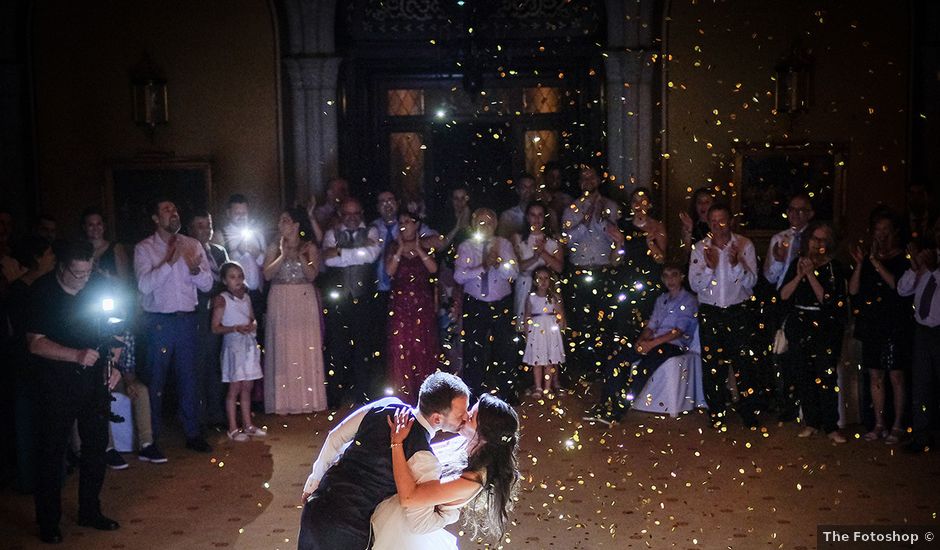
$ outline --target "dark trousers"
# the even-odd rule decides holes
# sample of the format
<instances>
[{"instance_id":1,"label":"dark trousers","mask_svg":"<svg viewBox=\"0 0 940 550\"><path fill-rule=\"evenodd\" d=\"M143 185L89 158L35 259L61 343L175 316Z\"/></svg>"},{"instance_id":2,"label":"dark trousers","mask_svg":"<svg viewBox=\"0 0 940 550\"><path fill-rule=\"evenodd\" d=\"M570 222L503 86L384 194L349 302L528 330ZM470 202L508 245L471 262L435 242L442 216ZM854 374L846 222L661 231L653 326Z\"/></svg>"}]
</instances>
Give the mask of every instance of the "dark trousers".
<instances>
[{"instance_id":1,"label":"dark trousers","mask_svg":"<svg viewBox=\"0 0 940 550\"><path fill-rule=\"evenodd\" d=\"M512 325L513 311L513 304L511 296L492 302L487 302L476 299L464 293L463 305L463 379L475 398L485 391L494 391L500 396L511 401L515 399L515 389L518 378L517 360L513 360L512 354L515 344L513 340L516 335Z\"/></svg>"},{"instance_id":2,"label":"dark trousers","mask_svg":"<svg viewBox=\"0 0 940 550\"><path fill-rule=\"evenodd\" d=\"M164 392L167 377L171 369L175 376L179 398L179 410L186 438L200 437L201 433L199 421L199 403L197 392L198 316L194 313L171 314L145 313L144 319L147 341L147 361L145 365L145 378L150 394L150 398L154 440L158 440L162 426L162 411Z\"/></svg>"},{"instance_id":3,"label":"dark trousers","mask_svg":"<svg viewBox=\"0 0 940 550\"><path fill-rule=\"evenodd\" d=\"M797 397L803 412L804 422L807 426L829 433L837 430L839 417L837 384L838 376L837 370L842 344L843 327L841 323L833 322L828 313L823 312L795 310L788 318L786 329L788 350L783 359L797 375Z\"/></svg>"},{"instance_id":4,"label":"dark trousers","mask_svg":"<svg viewBox=\"0 0 940 550\"><path fill-rule=\"evenodd\" d=\"M740 397L738 409L744 419L749 421L758 410L763 390L759 382L758 361L760 350L753 348L753 315L746 305L738 304L725 308L702 304L699 308L700 335L702 350L702 361L703 387L710 414L714 417L724 416L730 396L727 386L728 365L732 368Z\"/></svg>"},{"instance_id":5,"label":"dark trousers","mask_svg":"<svg viewBox=\"0 0 940 550\"><path fill-rule=\"evenodd\" d=\"M79 517L93 518L100 514L99 497L105 474L105 450L107 445L110 399L104 384L102 369L98 367L82 368L76 366L55 366L42 364L36 366L38 390L37 426L38 430L37 451L38 460L35 493L36 518L40 528L57 527L61 518L61 497L64 459L73 423L77 420L81 440L79 490Z\"/></svg>"},{"instance_id":6,"label":"dark trousers","mask_svg":"<svg viewBox=\"0 0 940 550\"><path fill-rule=\"evenodd\" d=\"M349 530L336 518L336 514L341 511L342 507L327 505L323 498L316 496L305 504L302 511L298 539L298 550L357 550L371 547L368 533Z\"/></svg>"},{"instance_id":7,"label":"dark trousers","mask_svg":"<svg viewBox=\"0 0 940 550\"><path fill-rule=\"evenodd\" d=\"M605 379L605 398L610 400L614 406L629 406L630 402L642 391L649 379L662 364L671 358L684 355L685 351L680 347L670 343L664 343L648 351L645 355L637 353L634 349L623 346L622 350L608 365L607 375Z\"/></svg>"},{"instance_id":8,"label":"dark trousers","mask_svg":"<svg viewBox=\"0 0 940 550\"><path fill-rule=\"evenodd\" d=\"M619 288L615 271L608 267L589 268L570 266L566 274L565 301L567 319L574 356L566 364L566 369L572 378L588 378L595 379L600 374L598 365L603 363L611 352L617 325L613 322L615 310L610 307L616 299L614 290Z\"/></svg>"},{"instance_id":9,"label":"dark trousers","mask_svg":"<svg viewBox=\"0 0 940 550\"><path fill-rule=\"evenodd\" d=\"M197 391L197 396L199 403L199 422L202 426L227 423L226 414L224 409L225 391L221 376L221 365L220 361L221 345L221 335L213 334L211 330L211 310L203 312L198 312L198 343L196 367Z\"/></svg>"},{"instance_id":10,"label":"dark trousers","mask_svg":"<svg viewBox=\"0 0 940 550\"><path fill-rule=\"evenodd\" d=\"M917 324L914 339L914 352L912 372L913 435L915 443L924 444L930 444L930 422L932 414L936 406L936 391L940 382L940 327L929 328L923 325Z\"/></svg>"},{"instance_id":11,"label":"dark trousers","mask_svg":"<svg viewBox=\"0 0 940 550\"><path fill-rule=\"evenodd\" d=\"M767 352L767 357L772 361L773 369L767 373L773 378L765 382L772 394L772 404L776 411L780 420L787 421L796 419L799 413L799 405L797 401L797 392L798 374L791 369L791 364L784 359L784 354L775 354L771 352ZM779 298L775 303L767 295L768 291L765 286L759 325L763 330L756 330L756 336L760 349L767 350L772 349L773 339L777 330L784 325L789 309L786 304L780 303ZM772 296L776 297L776 291L774 287Z\"/></svg>"},{"instance_id":12,"label":"dark trousers","mask_svg":"<svg viewBox=\"0 0 940 550\"><path fill-rule=\"evenodd\" d=\"M370 295L353 301L348 295L338 298L326 297L327 310L325 315L326 327L327 392L328 406L332 409L340 407L344 396L350 396L356 404L368 403L375 391L376 384L385 374L374 367L375 335L377 330L385 330L387 317L384 311L379 316Z\"/></svg>"}]
</instances>

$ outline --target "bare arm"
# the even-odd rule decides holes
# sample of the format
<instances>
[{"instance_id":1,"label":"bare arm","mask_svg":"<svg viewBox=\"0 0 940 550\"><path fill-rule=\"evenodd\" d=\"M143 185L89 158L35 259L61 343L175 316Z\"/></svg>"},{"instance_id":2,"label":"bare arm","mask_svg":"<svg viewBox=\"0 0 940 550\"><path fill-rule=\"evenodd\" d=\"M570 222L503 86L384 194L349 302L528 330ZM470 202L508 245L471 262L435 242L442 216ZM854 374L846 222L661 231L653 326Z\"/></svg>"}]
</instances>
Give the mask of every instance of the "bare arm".
<instances>
[{"instance_id":1,"label":"bare arm","mask_svg":"<svg viewBox=\"0 0 940 550\"><path fill-rule=\"evenodd\" d=\"M393 472L400 503L404 508L417 507L428 507L458 501L472 497L479 487L478 483L461 477L445 482L438 480L417 484L413 474L407 463L402 443L409 432L414 419L409 410L404 409L396 415L394 422L390 416L388 422L391 429L391 447Z\"/></svg>"},{"instance_id":2,"label":"bare arm","mask_svg":"<svg viewBox=\"0 0 940 550\"><path fill-rule=\"evenodd\" d=\"M229 327L222 325L222 319L225 307L225 299L221 296L216 296L213 300L212 307L211 330L213 334L220 335L230 333L236 331L236 327Z\"/></svg>"},{"instance_id":3,"label":"bare arm","mask_svg":"<svg viewBox=\"0 0 940 550\"><path fill-rule=\"evenodd\" d=\"M283 257L280 253L278 246L273 243L268 246L265 256L263 271L263 275L266 281L272 280L280 268L281 264L283 261Z\"/></svg>"}]
</instances>

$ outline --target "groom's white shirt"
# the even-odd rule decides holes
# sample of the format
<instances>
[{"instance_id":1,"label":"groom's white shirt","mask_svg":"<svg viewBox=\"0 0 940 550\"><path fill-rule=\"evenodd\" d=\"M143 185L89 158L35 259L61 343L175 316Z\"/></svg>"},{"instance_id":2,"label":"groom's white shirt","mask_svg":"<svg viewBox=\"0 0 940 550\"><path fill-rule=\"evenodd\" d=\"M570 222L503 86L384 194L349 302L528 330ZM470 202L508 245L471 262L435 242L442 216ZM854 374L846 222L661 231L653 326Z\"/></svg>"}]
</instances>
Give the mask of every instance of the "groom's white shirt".
<instances>
[{"instance_id":1,"label":"groom's white shirt","mask_svg":"<svg viewBox=\"0 0 940 550\"><path fill-rule=\"evenodd\" d=\"M328 469L339 460L345 450L353 440L365 415L374 407L395 404L405 404L397 397L387 397L366 405L357 410L346 418L329 433L305 483L304 492L309 493L314 492ZM441 475L441 465L437 457L430 451L417 451L407 462L418 484L439 479ZM427 533L443 528L446 524L441 515L436 513L433 507L418 507L404 508L406 518L415 533ZM411 408L416 421L430 433L432 438L437 434L438 429L431 426L427 419L415 408Z\"/></svg>"}]
</instances>

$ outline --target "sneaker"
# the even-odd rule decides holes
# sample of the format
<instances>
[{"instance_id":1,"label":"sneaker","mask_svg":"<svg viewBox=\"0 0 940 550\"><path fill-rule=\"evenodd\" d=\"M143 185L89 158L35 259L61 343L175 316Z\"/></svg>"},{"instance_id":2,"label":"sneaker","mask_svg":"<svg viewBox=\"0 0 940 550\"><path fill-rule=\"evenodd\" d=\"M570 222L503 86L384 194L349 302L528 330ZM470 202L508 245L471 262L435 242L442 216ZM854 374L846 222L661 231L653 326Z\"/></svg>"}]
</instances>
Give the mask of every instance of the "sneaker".
<instances>
[{"instance_id":1,"label":"sneaker","mask_svg":"<svg viewBox=\"0 0 940 550\"><path fill-rule=\"evenodd\" d=\"M155 444L150 444L141 449L138 454L138 459L142 461L158 464L166 463L167 459Z\"/></svg>"},{"instance_id":2,"label":"sneaker","mask_svg":"<svg viewBox=\"0 0 940 550\"><path fill-rule=\"evenodd\" d=\"M259 438L266 437L267 431L263 428L252 425L244 429L244 433L251 437L257 437Z\"/></svg>"},{"instance_id":3,"label":"sneaker","mask_svg":"<svg viewBox=\"0 0 940 550\"><path fill-rule=\"evenodd\" d=\"M197 452L204 453L210 453L212 450L212 448L204 438L200 436L201 437L188 438L186 441L186 448Z\"/></svg>"},{"instance_id":4,"label":"sneaker","mask_svg":"<svg viewBox=\"0 0 940 550\"><path fill-rule=\"evenodd\" d=\"M228 438L233 441L240 442L245 442L250 440L249 435L242 430L237 429L227 432Z\"/></svg>"},{"instance_id":5,"label":"sneaker","mask_svg":"<svg viewBox=\"0 0 940 550\"><path fill-rule=\"evenodd\" d=\"M110 449L106 451L105 461L108 467L113 470L120 470L127 469L129 465L128 464L119 452L114 449Z\"/></svg>"}]
</instances>

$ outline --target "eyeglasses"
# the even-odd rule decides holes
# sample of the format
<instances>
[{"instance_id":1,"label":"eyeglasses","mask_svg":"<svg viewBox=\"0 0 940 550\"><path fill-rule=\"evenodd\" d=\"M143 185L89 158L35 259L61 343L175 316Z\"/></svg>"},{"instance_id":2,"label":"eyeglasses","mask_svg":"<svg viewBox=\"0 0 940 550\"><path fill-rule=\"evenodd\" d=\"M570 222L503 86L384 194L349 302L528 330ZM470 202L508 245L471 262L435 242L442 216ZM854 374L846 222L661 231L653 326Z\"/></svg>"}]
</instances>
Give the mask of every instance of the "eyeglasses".
<instances>
[{"instance_id":1,"label":"eyeglasses","mask_svg":"<svg viewBox=\"0 0 940 550\"><path fill-rule=\"evenodd\" d=\"M813 211L811 208L804 208L788 207L786 211L790 212L805 214Z\"/></svg>"},{"instance_id":2,"label":"eyeglasses","mask_svg":"<svg viewBox=\"0 0 940 550\"><path fill-rule=\"evenodd\" d=\"M66 270L74 277L77 279L89 279L92 274L94 270L90 270L79 272L74 272L69 266Z\"/></svg>"}]
</instances>

